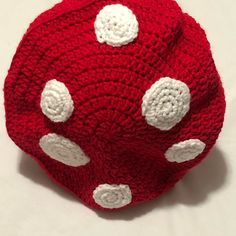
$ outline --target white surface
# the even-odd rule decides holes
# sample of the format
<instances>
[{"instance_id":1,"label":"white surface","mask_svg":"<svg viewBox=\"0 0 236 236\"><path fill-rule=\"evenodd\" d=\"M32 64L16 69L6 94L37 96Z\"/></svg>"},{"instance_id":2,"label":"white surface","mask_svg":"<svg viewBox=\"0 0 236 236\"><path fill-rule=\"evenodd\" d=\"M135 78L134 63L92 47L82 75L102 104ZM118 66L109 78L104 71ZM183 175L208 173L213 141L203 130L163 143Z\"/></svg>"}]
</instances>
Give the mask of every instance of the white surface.
<instances>
[{"instance_id":1,"label":"white surface","mask_svg":"<svg viewBox=\"0 0 236 236\"><path fill-rule=\"evenodd\" d=\"M161 130L170 130L181 121L189 110L190 106L190 102L191 96L190 91L187 85L182 81L167 77L163 77L158 80L148 89L143 97L142 108L142 114L145 118L148 124L157 128Z\"/></svg>"},{"instance_id":2,"label":"white surface","mask_svg":"<svg viewBox=\"0 0 236 236\"><path fill-rule=\"evenodd\" d=\"M40 138L39 145L44 152L51 158L63 163L66 165L76 167L82 166L87 164L90 160L85 154L81 148L77 144L70 140L60 135L54 133L50 133Z\"/></svg>"},{"instance_id":3,"label":"white surface","mask_svg":"<svg viewBox=\"0 0 236 236\"><path fill-rule=\"evenodd\" d=\"M160 199L137 207L113 214L97 213L84 206L70 195L52 183L41 170L36 163L27 157L11 142L6 133L4 122L3 96L1 90L0 105L0 228L0 235L7 236L48 236L109 235L116 236L120 235L177 236L234 236L236 231L235 227L236 217L236 161L235 154L236 132L236 111L235 107L236 101L236 49L235 45L236 37L236 0L178 0L183 9L195 17L205 28L212 45L213 54L224 84L227 100L227 110L225 124L217 145L206 160L189 174L169 193ZM29 24L38 14L59 1L53 0L42 0L38 1L32 0L0 0L0 82L2 86L13 55L16 47Z\"/></svg>"},{"instance_id":4,"label":"white surface","mask_svg":"<svg viewBox=\"0 0 236 236\"><path fill-rule=\"evenodd\" d=\"M74 109L74 104L72 99L70 93L65 84L55 79L54 79L47 82L41 95L41 100L40 104L42 111L47 118L51 120L53 122L64 122L68 120L72 114Z\"/></svg>"},{"instance_id":5,"label":"white surface","mask_svg":"<svg viewBox=\"0 0 236 236\"><path fill-rule=\"evenodd\" d=\"M183 141L182 141L178 143L174 144L165 152L165 156L168 161L173 162L181 163L184 162L191 160L192 160L202 153L205 148L205 143L198 139L191 139Z\"/></svg>"},{"instance_id":6,"label":"white surface","mask_svg":"<svg viewBox=\"0 0 236 236\"><path fill-rule=\"evenodd\" d=\"M106 43L111 46L115 47L119 47L123 45L126 45L134 40L138 36L139 26L137 19L132 10L125 6L120 4L110 4L112 5L107 5L102 8L96 18L94 23L95 31L97 38L98 42L102 43Z\"/></svg>"},{"instance_id":7,"label":"white surface","mask_svg":"<svg viewBox=\"0 0 236 236\"><path fill-rule=\"evenodd\" d=\"M122 207L130 203L132 199L132 194L130 189L128 185L118 184L120 185L112 184L114 185L106 184L100 184L93 192L93 197L96 203L101 206L105 208L113 209Z\"/></svg>"}]
</instances>

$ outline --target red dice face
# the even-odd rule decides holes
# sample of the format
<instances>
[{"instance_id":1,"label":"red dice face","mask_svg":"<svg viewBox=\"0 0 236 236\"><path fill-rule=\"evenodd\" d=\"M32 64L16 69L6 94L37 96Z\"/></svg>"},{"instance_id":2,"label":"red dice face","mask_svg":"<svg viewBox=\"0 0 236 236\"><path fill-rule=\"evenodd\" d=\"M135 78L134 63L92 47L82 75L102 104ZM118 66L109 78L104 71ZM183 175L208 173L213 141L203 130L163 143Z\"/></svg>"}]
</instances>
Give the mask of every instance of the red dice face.
<instances>
[{"instance_id":1,"label":"red dice face","mask_svg":"<svg viewBox=\"0 0 236 236\"><path fill-rule=\"evenodd\" d=\"M72 192L90 207L110 210L132 205L155 198L172 187L190 169L204 159L218 137L224 118L225 104L223 88L212 58L209 45L204 32L192 18L182 12L175 2L162 0L86 1L66 0L37 18L24 37L15 56L5 83L5 96L6 122L9 135L20 148L37 160L50 176L64 187Z\"/></svg>"}]
</instances>

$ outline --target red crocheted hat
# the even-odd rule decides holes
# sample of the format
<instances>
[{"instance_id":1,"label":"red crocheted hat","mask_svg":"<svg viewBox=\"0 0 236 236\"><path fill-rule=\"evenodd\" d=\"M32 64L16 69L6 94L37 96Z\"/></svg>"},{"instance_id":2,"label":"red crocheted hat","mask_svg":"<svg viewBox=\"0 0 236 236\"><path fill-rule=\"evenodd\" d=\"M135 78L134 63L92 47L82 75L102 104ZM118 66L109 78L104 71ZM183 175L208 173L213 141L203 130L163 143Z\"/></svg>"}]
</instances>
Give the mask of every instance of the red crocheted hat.
<instances>
[{"instance_id":1,"label":"red crocheted hat","mask_svg":"<svg viewBox=\"0 0 236 236\"><path fill-rule=\"evenodd\" d=\"M191 169L203 160L216 141L223 124L225 105L224 91L210 51L210 46L202 29L188 14L183 13L174 0L65 0L41 15L32 23L20 44L15 55L5 83L5 96L6 124L9 135L18 146L36 160L52 179L73 193L89 206L93 208L113 210L156 198L169 189Z\"/></svg>"}]
</instances>

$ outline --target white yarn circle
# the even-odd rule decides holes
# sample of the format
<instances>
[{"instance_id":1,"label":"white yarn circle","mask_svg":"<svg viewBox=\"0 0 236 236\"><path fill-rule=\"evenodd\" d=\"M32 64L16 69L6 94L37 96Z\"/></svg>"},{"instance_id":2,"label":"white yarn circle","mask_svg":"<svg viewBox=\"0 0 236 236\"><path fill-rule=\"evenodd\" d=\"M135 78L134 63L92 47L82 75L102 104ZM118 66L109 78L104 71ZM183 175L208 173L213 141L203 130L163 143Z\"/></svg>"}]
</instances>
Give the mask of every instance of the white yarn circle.
<instances>
[{"instance_id":1,"label":"white yarn circle","mask_svg":"<svg viewBox=\"0 0 236 236\"><path fill-rule=\"evenodd\" d=\"M195 159L198 155L202 153L205 148L206 144L198 139L188 139L190 140L183 141L176 144L175 144L168 149L165 154L166 159L170 162L175 162L180 163L191 160Z\"/></svg>"},{"instance_id":2,"label":"white yarn circle","mask_svg":"<svg viewBox=\"0 0 236 236\"><path fill-rule=\"evenodd\" d=\"M47 82L41 95L41 101L40 103L41 109L44 115L48 117L51 121L56 122L64 122L68 120L72 113L74 109L74 104L68 89L67 88L64 83L58 81L54 79Z\"/></svg>"},{"instance_id":3,"label":"white yarn circle","mask_svg":"<svg viewBox=\"0 0 236 236\"><path fill-rule=\"evenodd\" d=\"M93 197L96 203L102 207L105 208L112 209L116 208L120 208L130 203L132 199L132 194L130 189L128 185L124 185L122 184L118 185L100 184L93 192Z\"/></svg>"},{"instance_id":4,"label":"white yarn circle","mask_svg":"<svg viewBox=\"0 0 236 236\"><path fill-rule=\"evenodd\" d=\"M77 144L62 136L58 135L54 133L49 133L41 138L39 142L39 144L42 149L47 155L53 159L58 161L69 166L76 167L86 165L90 160L85 154L82 150Z\"/></svg>"},{"instance_id":5,"label":"white yarn circle","mask_svg":"<svg viewBox=\"0 0 236 236\"><path fill-rule=\"evenodd\" d=\"M190 92L188 87L185 83L175 79L172 79L168 77L164 77L157 81L152 85L150 89L148 89L143 97L142 108L142 114L145 118L148 124L157 128L161 130L169 130L175 126L176 124L180 122L189 110L190 106L190 101L191 97Z\"/></svg>"},{"instance_id":6,"label":"white yarn circle","mask_svg":"<svg viewBox=\"0 0 236 236\"><path fill-rule=\"evenodd\" d=\"M137 37L139 29L139 25L135 15L133 13L129 8L120 4L112 4L106 6L101 10L97 16L94 24L96 36L99 43L106 43L114 47L118 47L127 44L131 42Z\"/></svg>"}]
</instances>

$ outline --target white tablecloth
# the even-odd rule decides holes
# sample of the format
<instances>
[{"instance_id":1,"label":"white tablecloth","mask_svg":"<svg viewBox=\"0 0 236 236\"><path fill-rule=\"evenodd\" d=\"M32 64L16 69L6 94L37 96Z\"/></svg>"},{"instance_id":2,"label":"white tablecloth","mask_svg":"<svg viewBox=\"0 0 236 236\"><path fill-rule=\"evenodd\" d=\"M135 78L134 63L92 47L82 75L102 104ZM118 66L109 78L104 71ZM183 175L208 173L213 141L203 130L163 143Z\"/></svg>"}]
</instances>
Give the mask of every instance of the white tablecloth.
<instances>
[{"instance_id":1,"label":"white tablecloth","mask_svg":"<svg viewBox=\"0 0 236 236\"><path fill-rule=\"evenodd\" d=\"M227 110L224 127L217 144L207 159L190 173L170 192L160 199L117 213L97 213L84 206L69 194L52 183L36 163L20 151L6 135L2 89L0 93L0 206L0 236L48 236L109 235L116 236L120 235L177 236L189 235L194 236L232 236L236 235L235 225L236 221L236 129L236 16L236 0L177 0L183 9L197 19L205 29L212 46L213 55L217 66L222 78L226 93L227 103ZM55 0L6 0L0 0L0 87L2 88L6 74L18 43L29 24L37 15L59 1Z\"/></svg>"}]
</instances>

